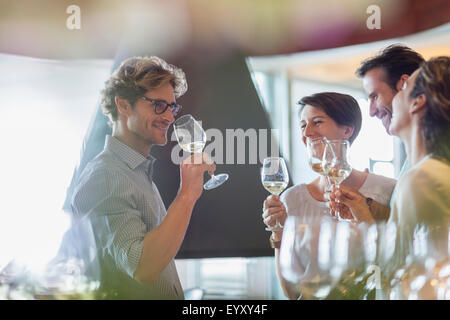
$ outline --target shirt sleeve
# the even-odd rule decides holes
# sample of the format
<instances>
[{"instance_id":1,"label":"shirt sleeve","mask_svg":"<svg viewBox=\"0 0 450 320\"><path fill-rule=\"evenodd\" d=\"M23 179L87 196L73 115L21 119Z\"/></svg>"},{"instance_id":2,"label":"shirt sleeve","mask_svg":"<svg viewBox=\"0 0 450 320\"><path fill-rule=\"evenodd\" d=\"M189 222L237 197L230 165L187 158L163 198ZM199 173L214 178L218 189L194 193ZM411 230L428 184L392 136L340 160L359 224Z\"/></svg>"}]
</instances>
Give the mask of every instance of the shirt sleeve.
<instances>
[{"instance_id":1,"label":"shirt sleeve","mask_svg":"<svg viewBox=\"0 0 450 320\"><path fill-rule=\"evenodd\" d=\"M83 217L87 216L91 222L95 237L98 254L111 257L117 267L131 277L133 277L139 263L142 252L143 242L146 232L146 226L141 217L141 213L137 208L135 199L136 195L135 188L125 175L109 170L103 170L92 173L86 181L82 181L75 191L72 201L72 205L74 216Z\"/></svg>"}]
</instances>

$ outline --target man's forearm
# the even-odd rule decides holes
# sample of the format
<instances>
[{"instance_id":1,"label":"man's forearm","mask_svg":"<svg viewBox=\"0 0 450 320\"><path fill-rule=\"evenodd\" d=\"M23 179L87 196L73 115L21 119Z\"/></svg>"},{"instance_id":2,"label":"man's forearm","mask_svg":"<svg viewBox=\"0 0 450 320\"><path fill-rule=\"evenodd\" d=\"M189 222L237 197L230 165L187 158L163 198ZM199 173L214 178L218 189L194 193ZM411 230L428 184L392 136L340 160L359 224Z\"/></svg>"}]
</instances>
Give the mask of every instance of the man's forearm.
<instances>
[{"instance_id":1,"label":"man's forearm","mask_svg":"<svg viewBox=\"0 0 450 320\"><path fill-rule=\"evenodd\" d=\"M167 214L163 221L158 227L147 233L144 239L142 252L140 261L135 273L135 278L144 283L155 283L163 270L176 255L182 243L187 229L195 202L188 198L178 195L172 203L167 212Z\"/></svg>"}]
</instances>

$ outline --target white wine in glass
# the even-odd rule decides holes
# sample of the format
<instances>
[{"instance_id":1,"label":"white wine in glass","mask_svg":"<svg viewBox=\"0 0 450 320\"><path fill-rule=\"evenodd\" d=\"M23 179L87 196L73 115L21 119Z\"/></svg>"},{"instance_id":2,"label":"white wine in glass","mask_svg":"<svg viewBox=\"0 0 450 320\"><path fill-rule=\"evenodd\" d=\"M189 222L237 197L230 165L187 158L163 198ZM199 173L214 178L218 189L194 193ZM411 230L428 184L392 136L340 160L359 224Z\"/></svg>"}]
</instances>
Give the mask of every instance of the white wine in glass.
<instances>
[{"instance_id":1,"label":"white wine in glass","mask_svg":"<svg viewBox=\"0 0 450 320\"><path fill-rule=\"evenodd\" d=\"M312 170L321 175L326 176L326 174L323 168L322 164L323 154L325 146L325 139L313 139L307 138L306 141L306 149L308 157L308 163Z\"/></svg>"},{"instance_id":2,"label":"white wine in glass","mask_svg":"<svg viewBox=\"0 0 450 320\"><path fill-rule=\"evenodd\" d=\"M287 168L284 159L279 157L270 157L264 159L263 163L263 167L261 169L261 180L264 187L267 191L274 195L279 196L284 190L287 186L289 182L289 176ZM283 227L277 219L275 226L266 228L267 231L274 231L282 229Z\"/></svg>"},{"instance_id":3,"label":"white wine in glass","mask_svg":"<svg viewBox=\"0 0 450 320\"><path fill-rule=\"evenodd\" d=\"M310 165L311 169L317 173L323 176L327 176L327 174L325 172L321 163L313 163L311 164Z\"/></svg>"},{"instance_id":4,"label":"white wine in glass","mask_svg":"<svg viewBox=\"0 0 450 320\"><path fill-rule=\"evenodd\" d=\"M272 194L278 195L282 193L287 186L288 183L286 182L278 182L264 181L263 184L264 188L269 192Z\"/></svg>"},{"instance_id":5,"label":"white wine in glass","mask_svg":"<svg viewBox=\"0 0 450 320\"><path fill-rule=\"evenodd\" d=\"M308 163L312 170L321 175L325 177L324 199L330 199L330 195L332 191L332 187L331 182L328 176L328 172L324 169L323 162L323 156L327 140L326 137L316 139L312 139L308 137L306 140L306 148L308 159ZM330 213L328 209L326 209L326 213Z\"/></svg>"},{"instance_id":6,"label":"white wine in glass","mask_svg":"<svg viewBox=\"0 0 450 320\"><path fill-rule=\"evenodd\" d=\"M181 148L187 152L194 153L198 153L202 152L206 144L207 139L206 134L202 127L192 116L188 114L181 117L177 119L174 123L174 130L178 143ZM220 174L218 175L211 175L211 179L207 181L204 185L204 190L209 190L217 187L223 184L228 178L228 174Z\"/></svg>"},{"instance_id":7,"label":"white wine in glass","mask_svg":"<svg viewBox=\"0 0 450 320\"><path fill-rule=\"evenodd\" d=\"M339 186L350 174L352 170L351 168L337 169L336 169L331 166L331 167L328 172L328 176L333 183L337 185L335 186Z\"/></svg>"},{"instance_id":8,"label":"white wine in glass","mask_svg":"<svg viewBox=\"0 0 450 320\"><path fill-rule=\"evenodd\" d=\"M179 144L181 148L187 152L193 153L197 153L202 152L205 146L205 142L201 141L196 141L198 142L183 143Z\"/></svg>"},{"instance_id":9,"label":"white wine in glass","mask_svg":"<svg viewBox=\"0 0 450 320\"><path fill-rule=\"evenodd\" d=\"M348 152L350 144L347 140L326 140L325 147L323 155L322 166L329 179L333 182L337 189L339 189L341 183L351 174L352 168L348 162ZM335 212L340 220L345 220L347 219L342 219L339 212Z\"/></svg>"}]
</instances>

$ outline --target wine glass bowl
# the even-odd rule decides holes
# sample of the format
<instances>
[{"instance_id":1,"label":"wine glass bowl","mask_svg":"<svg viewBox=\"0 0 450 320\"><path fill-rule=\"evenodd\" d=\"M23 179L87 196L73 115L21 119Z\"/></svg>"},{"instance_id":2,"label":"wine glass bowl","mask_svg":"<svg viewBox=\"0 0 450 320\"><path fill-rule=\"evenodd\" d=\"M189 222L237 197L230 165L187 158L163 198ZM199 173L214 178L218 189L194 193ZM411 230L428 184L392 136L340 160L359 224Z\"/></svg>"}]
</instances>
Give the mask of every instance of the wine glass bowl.
<instances>
[{"instance_id":1,"label":"wine glass bowl","mask_svg":"<svg viewBox=\"0 0 450 320\"><path fill-rule=\"evenodd\" d=\"M328 172L325 171L323 164L323 159L325 148L327 141L328 140L324 137L316 139L306 138L306 148L308 159L308 163L311 169L317 173L325 177L324 198L326 200L330 200L330 195L332 191L332 188L330 180L328 177ZM325 209L325 214L331 213L329 209Z\"/></svg>"},{"instance_id":2,"label":"wine glass bowl","mask_svg":"<svg viewBox=\"0 0 450 320\"><path fill-rule=\"evenodd\" d=\"M299 216L289 216L286 221L280 251L280 269L282 278L299 290L303 299L327 299L355 297L355 292L351 288L356 275L361 273L363 258L361 254L362 246L360 235L348 222L335 220L328 216L321 216L311 220L307 220Z\"/></svg>"},{"instance_id":3,"label":"wine glass bowl","mask_svg":"<svg viewBox=\"0 0 450 320\"><path fill-rule=\"evenodd\" d=\"M326 176L326 173L323 168L322 163L323 155L326 143L324 138L318 139L314 139L306 138L306 148L308 159L308 163L312 170L321 175Z\"/></svg>"},{"instance_id":4,"label":"wine glass bowl","mask_svg":"<svg viewBox=\"0 0 450 320\"><path fill-rule=\"evenodd\" d=\"M323 154L322 165L324 172L328 175L330 179L337 187L351 174L352 168L348 162L348 158L349 142L346 140L327 140L325 143L324 153Z\"/></svg>"},{"instance_id":5,"label":"wine glass bowl","mask_svg":"<svg viewBox=\"0 0 450 320\"><path fill-rule=\"evenodd\" d=\"M202 152L204 148L207 141L207 136L200 123L195 120L192 116L188 114L181 117L177 119L174 123L174 130L178 143L181 148L187 152L192 153L198 153ZM218 175L211 175L211 179L207 181L204 185L204 190L209 190L217 187L223 184L229 178L228 174L220 174Z\"/></svg>"},{"instance_id":6,"label":"wine glass bowl","mask_svg":"<svg viewBox=\"0 0 450 320\"><path fill-rule=\"evenodd\" d=\"M450 299L450 284L449 235L449 225L444 223L434 225L417 224L414 235L410 262L405 270L405 280L400 288L402 289L402 297L411 300L446 300Z\"/></svg>"},{"instance_id":7,"label":"wine glass bowl","mask_svg":"<svg viewBox=\"0 0 450 320\"><path fill-rule=\"evenodd\" d=\"M352 173L352 168L348 161L348 154L350 143L346 140L325 140L325 144L322 161L322 167L325 173L333 184L339 189L340 184ZM340 220L348 220L341 217L340 213L336 211L336 214Z\"/></svg>"},{"instance_id":8,"label":"wine glass bowl","mask_svg":"<svg viewBox=\"0 0 450 320\"><path fill-rule=\"evenodd\" d=\"M272 194L279 196L282 192L287 186L289 182L289 176L288 172L287 167L283 158L277 157L270 157L264 159L262 168L261 169L261 181L265 189ZM275 227L266 227L266 231L272 231L279 230L283 228L277 219Z\"/></svg>"}]
</instances>

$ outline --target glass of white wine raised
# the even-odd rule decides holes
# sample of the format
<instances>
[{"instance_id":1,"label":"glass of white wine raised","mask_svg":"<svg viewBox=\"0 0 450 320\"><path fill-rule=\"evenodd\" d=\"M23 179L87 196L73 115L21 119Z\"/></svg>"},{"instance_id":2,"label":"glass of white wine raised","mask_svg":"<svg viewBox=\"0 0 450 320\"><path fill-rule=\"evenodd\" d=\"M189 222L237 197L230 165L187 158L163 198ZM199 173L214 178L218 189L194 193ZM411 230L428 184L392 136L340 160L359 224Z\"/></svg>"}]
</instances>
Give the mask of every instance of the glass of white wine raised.
<instances>
[{"instance_id":1,"label":"glass of white wine raised","mask_svg":"<svg viewBox=\"0 0 450 320\"><path fill-rule=\"evenodd\" d=\"M181 117L177 119L174 123L174 130L178 143L181 148L187 152L194 153L198 153L202 152L205 146L207 139L206 134L199 122L196 121L192 116L188 114ZM220 174L218 175L211 175L211 179L207 181L204 185L204 190L209 190L217 187L223 184L228 178L228 174Z\"/></svg>"},{"instance_id":2,"label":"glass of white wine raised","mask_svg":"<svg viewBox=\"0 0 450 320\"><path fill-rule=\"evenodd\" d=\"M326 183L324 193L324 197L329 200L329 195L331 192L331 184L329 178L327 177L327 173L324 169L322 164L323 160L323 155L326 144L327 139L325 137L317 139L306 138L306 149L308 157L308 163L312 170L321 175L325 177L325 181Z\"/></svg>"},{"instance_id":3,"label":"glass of white wine raised","mask_svg":"<svg viewBox=\"0 0 450 320\"><path fill-rule=\"evenodd\" d=\"M284 159L280 157L270 157L264 159L263 163L263 167L261 169L261 180L264 187L267 191L274 195L279 196L284 190L287 186L289 182L289 176L287 168ZM274 231L279 230L284 228L277 219L275 226L271 227L267 227L265 230L270 231Z\"/></svg>"},{"instance_id":4,"label":"glass of white wine raised","mask_svg":"<svg viewBox=\"0 0 450 320\"><path fill-rule=\"evenodd\" d=\"M350 144L349 144L348 140L326 140L325 145L322 162L322 166L325 173L333 184L339 189L340 185L352 172L352 168L348 161L348 153ZM340 220L348 220L342 218L339 212L336 212L336 214Z\"/></svg>"},{"instance_id":5,"label":"glass of white wine raised","mask_svg":"<svg viewBox=\"0 0 450 320\"><path fill-rule=\"evenodd\" d=\"M323 169L322 164L323 154L325 146L325 139L313 139L307 138L306 141L306 147L308 158L308 162L312 170L316 172L321 175L325 176L326 175Z\"/></svg>"}]
</instances>

